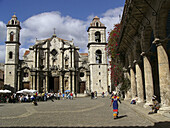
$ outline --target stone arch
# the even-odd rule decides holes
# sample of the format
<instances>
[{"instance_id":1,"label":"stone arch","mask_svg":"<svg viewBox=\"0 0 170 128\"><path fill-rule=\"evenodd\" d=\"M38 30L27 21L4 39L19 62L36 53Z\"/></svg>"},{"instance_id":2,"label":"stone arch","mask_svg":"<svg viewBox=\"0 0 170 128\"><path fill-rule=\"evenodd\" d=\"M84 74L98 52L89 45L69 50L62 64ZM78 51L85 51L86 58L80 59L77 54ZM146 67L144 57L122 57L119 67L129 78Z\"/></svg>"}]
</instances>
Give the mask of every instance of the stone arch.
<instances>
[{"instance_id":1,"label":"stone arch","mask_svg":"<svg viewBox=\"0 0 170 128\"><path fill-rule=\"evenodd\" d=\"M96 63L98 64L102 63L102 54L101 50L98 49L98 51L97 49L95 53L96 57Z\"/></svg>"},{"instance_id":2,"label":"stone arch","mask_svg":"<svg viewBox=\"0 0 170 128\"><path fill-rule=\"evenodd\" d=\"M98 30L96 33L95 31L95 41L97 42L101 42L101 34Z\"/></svg>"},{"instance_id":3,"label":"stone arch","mask_svg":"<svg viewBox=\"0 0 170 128\"><path fill-rule=\"evenodd\" d=\"M157 54L157 49L155 44L153 44L153 42L155 39L156 34L155 36L156 31L154 27L153 28L154 24L151 28L151 26L146 26L145 30L142 33L142 37L141 44L142 52L144 52L147 57L148 60L151 66L152 75L153 89L153 94L157 96L158 97L158 101L161 102L160 97L160 90L159 79L158 62L157 57L158 59ZM146 80L145 76L144 78L144 82ZM145 86L144 87L145 89ZM146 88L147 90L147 87Z\"/></svg>"},{"instance_id":4,"label":"stone arch","mask_svg":"<svg viewBox=\"0 0 170 128\"><path fill-rule=\"evenodd\" d=\"M13 52L11 50L9 53L9 59L12 59L13 57Z\"/></svg>"},{"instance_id":5,"label":"stone arch","mask_svg":"<svg viewBox=\"0 0 170 128\"><path fill-rule=\"evenodd\" d=\"M157 33L155 33L155 36L161 39L162 41L163 39L162 45L164 48L168 56L168 60L170 60L170 40L167 39L170 38L170 1L167 1L163 3L158 14L157 22L156 26L157 24ZM170 67L170 61L169 63L169 69Z\"/></svg>"},{"instance_id":6,"label":"stone arch","mask_svg":"<svg viewBox=\"0 0 170 128\"><path fill-rule=\"evenodd\" d=\"M159 73L159 83L160 89L161 101L162 105L170 105L170 95L168 90L170 90L170 87L167 85L170 85L170 70L169 72L170 66L170 61L169 63L170 57L170 43L168 42L168 38L170 38L170 5L170 1L163 1L163 2L160 7L158 14L156 18L156 29L154 35L155 33L155 42L154 40L155 45L157 48L157 53L158 57L157 57Z\"/></svg>"},{"instance_id":7,"label":"stone arch","mask_svg":"<svg viewBox=\"0 0 170 128\"><path fill-rule=\"evenodd\" d=\"M14 31L10 32L10 41L13 41L14 39L14 32L12 32Z\"/></svg>"},{"instance_id":8,"label":"stone arch","mask_svg":"<svg viewBox=\"0 0 170 128\"><path fill-rule=\"evenodd\" d=\"M166 29L167 23L168 13L170 9L170 1L164 1L164 2L161 6L157 14L156 20L155 23L155 31L154 36L157 38L163 39L166 38L167 34L166 36Z\"/></svg>"},{"instance_id":9,"label":"stone arch","mask_svg":"<svg viewBox=\"0 0 170 128\"><path fill-rule=\"evenodd\" d=\"M142 52L147 52L149 49L151 45L150 40L150 36L151 38L152 32L153 30L151 26L146 26L144 31L141 32L142 39L141 40L140 45Z\"/></svg>"}]
</instances>

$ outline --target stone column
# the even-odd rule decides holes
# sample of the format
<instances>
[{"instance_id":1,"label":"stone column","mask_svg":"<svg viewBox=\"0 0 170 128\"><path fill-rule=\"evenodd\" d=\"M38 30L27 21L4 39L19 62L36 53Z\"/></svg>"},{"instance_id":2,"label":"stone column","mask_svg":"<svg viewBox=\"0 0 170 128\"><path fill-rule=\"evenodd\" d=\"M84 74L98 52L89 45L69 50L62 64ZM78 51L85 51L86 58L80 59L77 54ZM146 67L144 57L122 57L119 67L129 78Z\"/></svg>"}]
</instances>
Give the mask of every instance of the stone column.
<instances>
[{"instance_id":1,"label":"stone column","mask_svg":"<svg viewBox=\"0 0 170 128\"><path fill-rule=\"evenodd\" d=\"M39 83L39 79L40 75L39 77L39 72L37 72L37 91L40 92Z\"/></svg>"},{"instance_id":2,"label":"stone column","mask_svg":"<svg viewBox=\"0 0 170 128\"><path fill-rule=\"evenodd\" d=\"M46 93L48 92L49 88L49 81L48 72L46 72L45 81L46 82L45 85L45 89L44 89Z\"/></svg>"},{"instance_id":3,"label":"stone column","mask_svg":"<svg viewBox=\"0 0 170 128\"><path fill-rule=\"evenodd\" d=\"M20 90L20 70L18 73L18 84L17 91Z\"/></svg>"},{"instance_id":4,"label":"stone column","mask_svg":"<svg viewBox=\"0 0 170 128\"><path fill-rule=\"evenodd\" d=\"M61 93L62 91L62 77L60 72L59 81L59 89Z\"/></svg>"},{"instance_id":5,"label":"stone column","mask_svg":"<svg viewBox=\"0 0 170 128\"><path fill-rule=\"evenodd\" d=\"M72 49L69 49L69 68L73 67L72 66L72 59L71 61L72 57Z\"/></svg>"},{"instance_id":6,"label":"stone column","mask_svg":"<svg viewBox=\"0 0 170 128\"><path fill-rule=\"evenodd\" d=\"M74 94L74 87L75 89L74 84L74 77L75 75L74 74L76 73L72 72L72 91Z\"/></svg>"},{"instance_id":7,"label":"stone column","mask_svg":"<svg viewBox=\"0 0 170 128\"><path fill-rule=\"evenodd\" d=\"M46 49L45 56L45 68L48 68L48 59L49 55L48 57L48 51Z\"/></svg>"},{"instance_id":8,"label":"stone column","mask_svg":"<svg viewBox=\"0 0 170 128\"><path fill-rule=\"evenodd\" d=\"M124 66L123 70L124 74L124 78L127 79L131 80L130 79L130 76L126 68ZM130 90L127 90L125 93L125 100L130 100L131 99Z\"/></svg>"},{"instance_id":9,"label":"stone column","mask_svg":"<svg viewBox=\"0 0 170 128\"><path fill-rule=\"evenodd\" d=\"M152 103L152 97L154 93L153 84L152 69L150 62L148 58L144 52L142 52L141 55L143 56L144 70L145 84L146 99L146 103L145 106L147 106Z\"/></svg>"},{"instance_id":10,"label":"stone column","mask_svg":"<svg viewBox=\"0 0 170 128\"><path fill-rule=\"evenodd\" d=\"M131 80L130 78L131 84L131 92L132 98L135 98L136 96L136 85L135 74L133 68L130 66L129 65L130 70L130 74L131 78L130 76Z\"/></svg>"},{"instance_id":11,"label":"stone column","mask_svg":"<svg viewBox=\"0 0 170 128\"><path fill-rule=\"evenodd\" d=\"M142 73L139 63L141 62L134 60L134 62L136 70L136 77L137 87L137 91L138 101L136 102L140 102L138 103L143 102L144 102L144 93L143 84Z\"/></svg>"},{"instance_id":12,"label":"stone column","mask_svg":"<svg viewBox=\"0 0 170 128\"><path fill-rule=\"evenodd\" d=\"M32 89L35 90L35 83L36 85L35 80L35 72L31 72L32 78Z\"/></svg>"},{"instance_id":13,"label":"stone column","mask_svg":"<svg viewBox=\"0 0 170 128\"><path fill-rule=\"evenodd\" d=\"M155 45L156 43L157 49L158 61L159 75L160 91L161 101L162 107L165 107L170 106L170 74L169 63L168 56L165 50L160 41L160 39L156 38L155 39L153 42Z\"/></svg>"},{"instance_id":14,"label":"stone column","mask_svg":"<svg viewBox=\"0 0 170 128\"><path fill-rule=\"evenodd\" d=\"M39 69L39 65L40 67L39 63L40 64L39 60L40 62L40 52L38 48L37 51L37 69Z\"/></svg>"},{"instance_id":15,"label":"stone column","mask_svg":"<svg viewBox=\"0 0 170 128\"><path fill-rule=\"evenodd\" d=\"M74 49L72 49L72 68L74 68L74 60L75 58L74 53Z\"/></svg>"}]
</instances>

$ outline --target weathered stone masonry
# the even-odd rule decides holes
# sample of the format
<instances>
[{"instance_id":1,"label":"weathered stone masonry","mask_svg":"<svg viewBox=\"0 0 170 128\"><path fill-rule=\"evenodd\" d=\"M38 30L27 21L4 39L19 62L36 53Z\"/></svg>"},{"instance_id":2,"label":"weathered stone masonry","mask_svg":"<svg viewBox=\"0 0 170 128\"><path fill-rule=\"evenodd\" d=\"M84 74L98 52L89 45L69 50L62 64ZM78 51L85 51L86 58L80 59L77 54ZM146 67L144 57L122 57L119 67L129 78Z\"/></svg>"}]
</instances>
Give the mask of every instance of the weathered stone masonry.
<instances>
[{"instance_id":1,"label":"weathered stone masonry","mask_svg":"<svg viewBox=\"0 0 170 128\"><path fill-rule=\"evenodd\" d=\"M125 74L130 74L131 88L126 94L126 98L134 98L137 94L138 98L138 102L142 102L146 101L146 106L150 103L152 99L152 95L157 95L158 99L162 106L162 109L169 109L170 105L170 67L169 63L170 53L170 0L126 0L122 18L121 23L121 34L119 40L120 45L119 50L121 54L124 58L122 61L124 65L124 68L127 73Z\"/></svg>"}]
</instances>

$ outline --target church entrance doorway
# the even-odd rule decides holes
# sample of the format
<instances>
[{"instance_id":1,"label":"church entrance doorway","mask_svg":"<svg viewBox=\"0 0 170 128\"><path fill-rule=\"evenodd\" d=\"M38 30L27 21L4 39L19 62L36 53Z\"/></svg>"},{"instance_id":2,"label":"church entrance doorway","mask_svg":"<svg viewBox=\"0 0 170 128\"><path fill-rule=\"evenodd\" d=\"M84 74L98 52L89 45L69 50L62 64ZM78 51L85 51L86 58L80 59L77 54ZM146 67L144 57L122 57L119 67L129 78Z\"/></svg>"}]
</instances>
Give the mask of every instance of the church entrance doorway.
<instances>
[{"instance_id":1,"label":"church entrance doorway","mask_svg":"<svg viewBox=\"0 0 170 128\"><path fill-rule=\"evenodd\" d=\"M85 82L80 82L79 84L80 90L79 88L80 92L78 93L84 93L85 89Z\"/></svg>"},{"instance_id":2,"label":"church entrance doorway","mask_svg":"<svg viewBox=\"0 0 170 128\"><path fill-rule=\"evenodd\" d=\"M30 89L30 85L29 82L24 82L23 84L23 88L26 89Z\"/></svg>"},{"instance_id":3,"label":"church entrance doorway","mask_svg":"<svg viewBox=\"0 0 170 128\"><path fill-rule=\"evenodd\" d=\"M49 82L49 91L52 92L58 92L59 88L59 77L50 77Z\"/></svg>"}]
</instances>

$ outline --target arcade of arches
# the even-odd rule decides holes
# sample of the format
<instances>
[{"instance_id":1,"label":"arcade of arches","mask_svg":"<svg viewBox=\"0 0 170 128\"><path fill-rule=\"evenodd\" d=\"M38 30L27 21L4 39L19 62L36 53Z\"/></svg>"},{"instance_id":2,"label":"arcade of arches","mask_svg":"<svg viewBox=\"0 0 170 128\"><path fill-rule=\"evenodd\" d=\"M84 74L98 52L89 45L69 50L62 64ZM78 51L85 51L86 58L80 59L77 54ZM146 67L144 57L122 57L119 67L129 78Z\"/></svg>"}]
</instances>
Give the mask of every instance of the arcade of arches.
<instances>
[{"instance_id":1,"label":"arcade of arches","mask_svg":"<svg viewBox=\"0 0 170 128\"><path fill-rule=\"evenodd\" d=\"M119 40L120 45L119 47L119 51L123 57L122 62L124 66L124 75L129 78L131 82L131 86L130 90L126 93L125 98L129 99L133 98L137 96L138 98L138 102L146 102L145 106L151 103L153 95L156 95L158 99L162 106L160 110L170 110L170 66L169 62L170 54L170 0L141 0L143 1L135 0L126 0L121 23L121 28Z\"/></svg>"}]
</instances>

